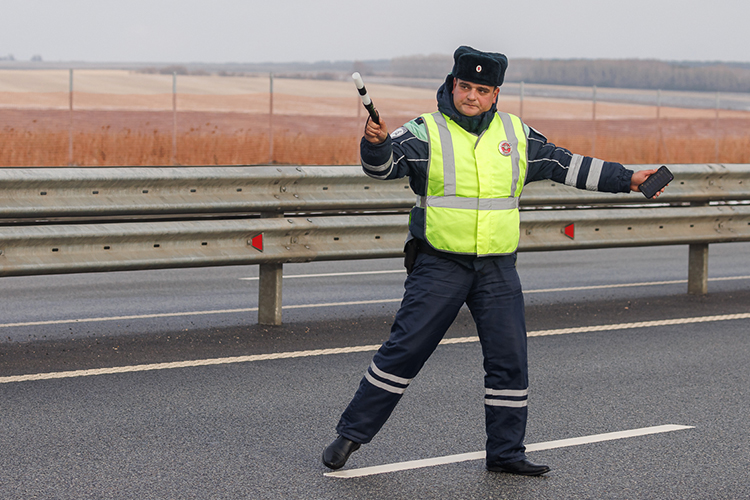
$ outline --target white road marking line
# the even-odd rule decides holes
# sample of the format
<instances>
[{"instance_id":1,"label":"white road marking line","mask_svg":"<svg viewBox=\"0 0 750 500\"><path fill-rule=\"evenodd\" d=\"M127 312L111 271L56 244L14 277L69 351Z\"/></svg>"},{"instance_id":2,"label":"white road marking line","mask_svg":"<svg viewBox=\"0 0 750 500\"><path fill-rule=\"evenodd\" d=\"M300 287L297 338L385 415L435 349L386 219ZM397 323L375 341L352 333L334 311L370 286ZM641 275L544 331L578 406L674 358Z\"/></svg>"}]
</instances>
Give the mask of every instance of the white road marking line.
<instances>
[{"instance_id":1,"label":"white road marking line","mask_svg":"<svg viewBox=\"0 0 750 500\"><path fill-rule=\"evenodd\" d=\"M527 294L589 290L603 289L624 288L646 286L654 286L678 284L683 284L687 283L687 279L674 280L647 282L625 283L619 284L595 285L528 290L523 291ZM406 270L386 270L384 271L373 271L351 272L313 274L293 275L287 275L283 276L284 279L346 276L377 274L387 274L404 273ZM750 276L735 276L733 277L727 277L709 278L709 281L722 281L750 279ZM260 277L245 277L238 279L257 281Z\"/></svg>"},{"instance_id":2,"label":"white road marking line","mask_svg":"<svg viewBox=\"0 0 750 500\"><path fill-rule=\"evenodd\" d=\"M584 333L606 331L612 331L626 329L642 328L711 322L741 319L750 319L750 313L739 313L737 314L720 315L660 320L603 325L545 330L532 331L527 333L528 337L557 335L575 333Z\"/></svg>"},{"instance_id":3,"label":"white road marking line","mask_svg":"<svg viewBox=\"0 0 750 500\"><path fill-rule=\"evenodd\" d=\"M658 281L650 282L643 282L601 285L597 285L570 287L529 290L524 291L525 294L534 293L541 293L558 292L603 289L622 288L645 286L652 286L678 284L683 284L687 283L687 279L681 280ZM750 276L734 276L732 277L725 277L709 278L709 281L725 281L750 279Z\"/></svg>"},{"instance_id":4,"label":"white road marking line","mask_svg":"<svg viewBox=\"0 0 750 500\"><path fill-rule=\"evenodd\" d=\"M331 277L345 276L364 275L386 274L405 273L405 268L400 270L391 270L369 271L347 272L329 273L294 275L283 275L283 279L302 278ZM242 280L259 280L259 277L245 277L238 279Z\"/></svg>"},{"instance_id":5,"label":"white road marking line","mask_svg":"<svg viewBox=\"0 0 750 500\"><path fill-rule=\"evenodd\" d=\"M170 313L157 313L151 314L105 317L99 317L25 322L0 324L0 328L30 326L51 325L90 322L97 322L127 320L171 317L190 316L252 312L257 311L258 307L248 308L180 312ZM384 299L310 304L290 305L281 307L284 309L315 308L320 307L375 304L395 302L399 302L403 299L399 298L397 299Z\"/></svg>"},{"instance_id":6,"label":"white road marking line","mask_svg":"<svg viewBox=\"0 0 750 500\"><path fill-rule=\"evenodd\" d=\"M401 302L403 298L398 298L394 299L387 299L365 300L361 301L339 302L328 303L312 304L291 305L287 306L283 306L282 309L312 308L321 307L335 306L350 305L358 305L373 304L386 303Z\"/></svg>"},{"instance_id":7,"label":"white road marking line","mask_svg":"<svg viewBox=\"0 0 750 500\"><path fill-rule=\"evenodd\" d=\"M142 319L172 317L198 315L219 314L257 311L258 307L251 308L219 310L199 311L168 313L159 313L138 315L103 317L82 318L74 319L52 320L0 324L0 328L11 327L50 325L65 324L87 322L97 322Z\"/></svg>"},{"instance_id":8,"label":"white road marking line","mask_svg":"<svg viewBox=\"0 0 750 500\"><path fill-rule=\"evenodd\" d=\"M671 281L641 282L639 283L612 284L606 285L595 285L570 287L542 289L528 290L524 290L524 294L538 293L561 292L571 291L590 290L600 289L623 288L645 286L652 286L687 283L687 280L673 280Z\"/></svg>"},{"instance_id":9,"label":"white road marking line","mask_svg":"<svg viewBox=\"0 0 750 500\"><path fill-rule=\"evenodd\" d=\"M380 348L380 344L351 347L275 353L177 362L148 364L96 369L32 374L0 377L0 384L7 383L80 377L98 375L139 372L167 369L229 364L278 359L284 359L361 352L376 351ZM735 314L673 319L604 325L532 331L526 335L532 337L580 333L611 331L634 328L642 328L708 322L744 319L750 319L750 313ZM439 344L444 345L478 342L478 336L443 339Z\"/></svg>"},{"instance_id":10,"label":"white road marking line","mask_svg":"<svg viewBox=\"0 0 750 500\"><path fill-rule=\"evenodd\" d=\"M136 365L118 367L45 373L0 377L0 384L17 382L71 378L100 375L141 372L179 368L188 368L202 366L208 366L278 359L286 359L359 352L376 351L381 345L367 345L342 348L323 349L274 353L187 361Z\"/></svg>"},{"instance_id":11,"label":"white road marking line","mask_svg":"<svg viewBox=\"0 0 750 500\"><path fill-rule=\"evenodd\" d=\"M75 323L115 321L145 319L222 314L253 312L258 311L257 307L247 308L179 312L169 313L156 313L152 314L103 317L81 318L10 323L0 324L0 328L69 324ZM543 289L523 291L525 294L536 293L569 291L656 285L686 283L688 280L678 280L676 281L669 281L606 285L597 285L577 287ZM317 308L325 307L380 304L400 302L402 298L381 299L309 304L303 304L282 306L282 310L287 309ZM721 281L745 279L750 279L750 276L713 278L708 281ZM291 277L308 277L317 275L296 275ZM385 272L393 273L402 271L374 271L378 273ZM251 278L239 278L243 279L253 279Z\"/></svg>"},{"instance_id":12,"label":"white road marking line","mask_svg":"<svg viewBox=\"0 0 750 500\"><path fill-rule=\"evenodd\" d=\"M347 478L361 477L398 471L409 470L459 462L484 459L486 455L485 450L480 452L468 453L388 464L384 465L324 473L326 477ZM694 428L693 426L675 425L662 425L637 429L586 436L575 438L532 444L526 446L527 451L539 451L621 439Z\"/></svg>"}]
</instances>

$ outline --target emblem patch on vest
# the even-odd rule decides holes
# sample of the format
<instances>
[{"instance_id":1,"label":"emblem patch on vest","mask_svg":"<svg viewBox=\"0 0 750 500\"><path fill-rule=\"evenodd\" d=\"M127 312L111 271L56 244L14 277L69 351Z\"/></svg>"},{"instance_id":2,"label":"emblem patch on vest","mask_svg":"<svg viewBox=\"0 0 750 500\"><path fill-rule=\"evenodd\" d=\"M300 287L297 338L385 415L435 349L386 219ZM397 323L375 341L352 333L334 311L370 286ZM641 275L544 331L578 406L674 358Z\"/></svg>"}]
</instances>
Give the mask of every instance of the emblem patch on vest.
<instances>
[{"instance_id":1,"label":"emblem patch on vest","mask_svg":"<svg viewBox=\"0 0 750 500\"><path fill-rule=\"evenodd\" d=\"M499 146L499 152L504 156L509 156L512 152L512 148L511 144L507 141L502 141Z\"/></svg>"}]
</instances>

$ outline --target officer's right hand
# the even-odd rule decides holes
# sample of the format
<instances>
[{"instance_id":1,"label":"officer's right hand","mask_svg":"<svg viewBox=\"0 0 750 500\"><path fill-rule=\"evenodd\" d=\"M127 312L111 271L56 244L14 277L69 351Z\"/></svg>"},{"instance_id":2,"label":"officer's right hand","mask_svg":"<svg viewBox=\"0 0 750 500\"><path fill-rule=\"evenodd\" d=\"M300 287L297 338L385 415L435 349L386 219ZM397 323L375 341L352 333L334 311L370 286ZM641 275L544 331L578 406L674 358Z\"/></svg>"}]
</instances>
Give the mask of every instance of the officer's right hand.
<instances>
[{"instance_id":1,"label":"officer's right hand","mask_svg":"<svg viewBox=\"0 0 750 500\"><path fill-rule=\"evenodd\" d=\"M369 116L366 124L364 134L365 139L369 142L375 144L380 144L384 142L388 135L388 129L382 117L379 118L380 124L375 123Z\"/></svg>"}]
</instances>

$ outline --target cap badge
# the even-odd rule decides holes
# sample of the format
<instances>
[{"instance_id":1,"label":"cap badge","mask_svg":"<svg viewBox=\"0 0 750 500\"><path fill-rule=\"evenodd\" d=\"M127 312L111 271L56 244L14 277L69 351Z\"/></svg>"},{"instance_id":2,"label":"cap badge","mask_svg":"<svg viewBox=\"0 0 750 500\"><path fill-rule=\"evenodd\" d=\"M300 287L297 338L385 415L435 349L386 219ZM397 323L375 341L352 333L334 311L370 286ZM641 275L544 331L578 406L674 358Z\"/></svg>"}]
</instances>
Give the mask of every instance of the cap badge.
<instances>
[{"instance_id":1,"label":"cap badge","mask_svg":"<svg viewBox=\"0 0 750 500\"><path fill-rule=\"evenodd\" d=\"M504 156L508 156L512 153L512 148L511 144L507 141L502 141L499 146L499 150L502 155Z\"/></svg>"},{"instance_id":2,"label":"cap badge","mask_svg":"<svg viewBox=\"0 0 750 500\"><path fill-rule=\"evenodd\" d=\"M481 73L482 69L482 66L481 65L477 65L476 70L477 73Z\"/></svg>"}]
</instances>

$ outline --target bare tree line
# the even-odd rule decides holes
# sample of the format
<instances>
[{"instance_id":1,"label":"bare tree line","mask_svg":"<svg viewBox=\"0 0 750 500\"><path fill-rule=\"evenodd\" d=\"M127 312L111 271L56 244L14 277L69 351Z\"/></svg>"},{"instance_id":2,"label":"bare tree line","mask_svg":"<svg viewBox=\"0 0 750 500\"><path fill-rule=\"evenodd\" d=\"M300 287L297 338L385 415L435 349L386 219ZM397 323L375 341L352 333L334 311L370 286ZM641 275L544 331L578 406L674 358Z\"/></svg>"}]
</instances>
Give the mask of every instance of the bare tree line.
<instances>
[{"instance_id":1,"label":"bare tree line","mask_svg":"<svg viewBox=\"0 0 750 500\"><path fill-rule=\"evenodd\" d=\"M750 92L750 64L746 65L719 62L711 63L695 63L643 60L572 59L568 60L511 59L505 81L547 84L625 88L702 91L741 92ZM453 63L451 55L434 54L427 56L412 56L395 58L390 62L393 76L431 78L442 78L449 73Z\"/></svg>"},{"instance_id":2,"label":"bare tree line","mask_svg":"<svg viewBox=\"0 0 750 500\"><path fill-rule=\"evenodd\" d=\"M706 62L681 62L652 60L576 59L537 59L519 58L510 60L506 81L544 84L622 88L722 92L750 92L750 63ZM320 61L313 63L199 63L169 64L162 67L132 63L85 63L47 62L28 62L14 61L11 55L0 57L0 67L7 69L66 69L73 67L92 69L126 69L149 73L193 75L245 76L272 73L279 77L348 80L353 70L368 75L404 78L443 79L450 71L453 64L452 56L444 54L406 56L390 59L355 61Z\"/></svg>"}]
</instances>

